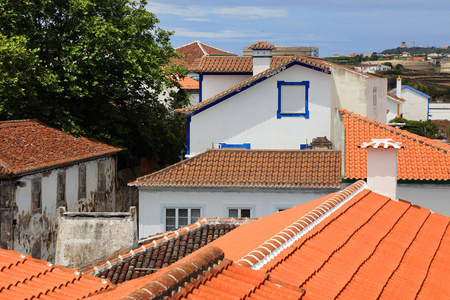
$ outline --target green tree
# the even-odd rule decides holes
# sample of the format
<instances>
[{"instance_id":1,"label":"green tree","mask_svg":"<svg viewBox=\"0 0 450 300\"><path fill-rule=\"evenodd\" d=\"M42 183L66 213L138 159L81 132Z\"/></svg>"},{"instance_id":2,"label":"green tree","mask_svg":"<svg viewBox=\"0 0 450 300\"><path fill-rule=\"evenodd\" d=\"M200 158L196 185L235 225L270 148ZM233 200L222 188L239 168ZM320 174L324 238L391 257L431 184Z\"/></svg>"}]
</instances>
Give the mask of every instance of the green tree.
<instances>
[{"instance_id":1,"label":"green tree","mask_svg":"<svg viewBox=\"0 0 450 300\"><path fill-rule=\"evenodd\" d=\"M404 123L407 125L403 129L409 132L422 136L430 138L435 138L439 131L439 128L437 124L431 121L420 121L408 120L404 118L395 118L390 121L390 123Z\"/></svg>"},{"instance_id":2,"label":"green tree","mask_svg":"<svg viewBox=\"0 0 450 300\"><path fill-rule=\"evenodd\" d=\"M148 155L163 163L173 162L179 158L184 148L184 119L172 113L173 109L184 105L188 102L186 93L178 92L176 79L182 76L181 67L170 63L170 59L177 56L169 41L171 33L157 27L158 19L145 9L146 1L116 0L30 0L17 1L5 0L0 3L0 119L37 118L66 132L98 138L109 143L128 147L133 156ZM165 103L157 99L164 90L173 92Z\"/></svg>"}]
</instances>

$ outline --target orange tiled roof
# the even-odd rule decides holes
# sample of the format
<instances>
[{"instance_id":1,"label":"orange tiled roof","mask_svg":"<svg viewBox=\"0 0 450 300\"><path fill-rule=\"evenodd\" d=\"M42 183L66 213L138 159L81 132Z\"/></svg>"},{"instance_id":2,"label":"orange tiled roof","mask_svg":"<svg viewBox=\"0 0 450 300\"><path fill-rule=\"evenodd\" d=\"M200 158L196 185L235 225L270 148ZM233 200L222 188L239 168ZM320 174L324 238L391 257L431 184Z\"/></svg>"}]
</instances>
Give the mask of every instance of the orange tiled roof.
<instances>
[{"instance_id":1,"label":"orange tiled roof","mask_svg":"<svg viewBox=\"0 0 450 300\"><path fill-rule=\"evenodd\" d=\"M341 180L341 153L337 150L242 150L220 149L210 149L194 157L183 161L157 172L139 178L129 185L136 186L161 186L196 187L200 186L207 187L251 187L274 188L339 188Z\"/></svg>"},{"instance_id":2,"label":"orange tiled roof","mask_svg":"<svg viewBox=\"0 0 450 300\"><path fill-rule=\"evenodd\" d=\"M277 64L267 70L257 74L230 88L222 92L193 106L181 109L177 109L176 111L183 114L190 115L205 107L213 104L226 96L249 87L256 82L269 78L286 69L287 66L291 64L298 64L310 66L316 70L327 73L330 73L330 64L320 60L312 59L308 57L295 55L297 56L280 57L279 61L275 58L271 60ZM238 60L244 60L248 57L237 57ZM236 73L241 71L232 71ZM208 60L211 58L203 58ZM229 59L235 59L234 57Z\"/></svg>"},{"instance_id":3,"label":"orange tiled roof","mask_svg":"<svg viewBox=\"0 0 450 300\"><path fill-rule=\"evenodd\" d=\"M110 146L95 140L82 137L75 137L56 129L49 127L42 123L36 120L19 120L15 121L0 121L0 136L1 140L0 149L0 177L7 177L19 175L68 164L80 161L113 154L123 150L123 148Z\"/></svg>"},{"instance_id":4,"label":"orange tiled roof","mask_svg":"<svg viewBox=\"0 0 450 300\"><path fill-rule=\"evenodd\" d=\"M199 82L189 77L185 77L185 78L178 80L178 82L184 90L185 89L199 89Z\"/></svg>"},{"instance_id":5,"label":"orange tiled roof","mask_svg":"<svg viewBox=\"0 0 450 300\"><path fill-rule=\"evenodd\" d=\"M395 100L399 101L403 103L407 101L406 100L395 95L396 94L388 93L387 96L393 98Z\"/></svg>"},{"instance_id":6,"label":"orange tiled roof","mask_svg":"<svg viewBox=\"0 0 450 300\"><path fill-rule=\"evenodd\" d=\"M179 62L184 62L189 69L193 66L195 60L208 55L230 55L235 56L236 54L214 47L203 43L198 41L195 41L188 44L175 48L176 52L183 55L185 57L178 59L174 59L174 61Z\"/></svg>"},{"instance_id":7,"label":"orange tiled roof","mask_svg":"<svg viewBox=\"0 0 450 300\"><path fill-rule=\"evenodd\" d=\"M172 266L164 269L156 276L149 276L125 283L108 292L99 294L93 299L117 298L127 296L132 299L143 299L150 294L154 297L167 296L171 299L219 299L233 295L237 299L270 296L274 299L286 299L288 295L296 299L416 299L450 299L450 286L446 281L450 274L450 227L450 218L411 204L403 200L395 201L367 189L364 181L358 181L344 190L329 196L257 220L241 226L210 244L205 250L185 258Z\"/></svg>"},{"instance_id":8,"label":"orange tiled roof","mask_svg":"<svg viewBox=\"0 0 450 300\"><path fill-rule=\"evenodd\" d=\"M270 44L266 41L258 41L258 42L249 46L249 49L256 50L272 50L276 48L275 46Z\"/></svg>"},{"instance_id":9,"label":"orange tiled roof","mask_svg":"<svg viewBox=\"0 0 450 300\"><path fill-rule=\"evenodd\" d=\"M380 139L389 138L401 143L407 147L398 152L398 180L450 180L450 145L445 144L437 141L416 135L412 133L383 124L343 109L340 110L344 120L345 130L345 146L346 156L345 167L346 173L344 178L353 179L357 179L366 178L367 170L367 153L365 149L358 148L364 143L374 138Z\"/></svg>"},{"instance_id":10,"label":"orange tiled roof","mask_svg":"<svg viewBox=\"0 0 450 300\"><path fill-rule=\"evenodd\" d=\"M196 61L196 65L193 67L193 71L199 73L246 73L253 74L253 57L249 56L206 56ZM320 67L328 70L324 63L320 60L304 56L273 56L271 59L271 67L276 67L286 61L292 60L293 57L302 57L304 60L304 62L309 62L313 65L319 63L319 62L324 65Z\"/></svg>"},{"instance_id":11,"label":"orange tiled roof","mask_svg":"<svg viewBox=\"0 0 450 300\"><path fill-rule=\"evenodd\" d=\"M30 256L25 255L9 250L0 249L0 299L80 299L101 291L103 291L112 286L109 281L100 279L90 275L80 274L77 270L65 268L57 265L53 265L46 261L35 259Z\"/></svg>"}]
</instances>

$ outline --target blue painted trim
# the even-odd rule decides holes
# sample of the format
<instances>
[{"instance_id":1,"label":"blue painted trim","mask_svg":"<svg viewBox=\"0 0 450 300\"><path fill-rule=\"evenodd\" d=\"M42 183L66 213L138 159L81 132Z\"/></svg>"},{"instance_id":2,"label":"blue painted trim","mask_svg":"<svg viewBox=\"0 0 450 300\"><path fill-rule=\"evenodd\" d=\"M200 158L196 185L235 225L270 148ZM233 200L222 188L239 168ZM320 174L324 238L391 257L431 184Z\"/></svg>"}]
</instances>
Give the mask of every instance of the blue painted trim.
<instances>
[{"instance_id":1,"label":"blue painted trim","mask_svg":"<svg viewBox=\"0 0 450 300\"><path fill-rule=\"evenodd\" d=\"M423 96L429 100L431 97L428 95L413 88L407 85L405 85L400 89L404 90L405 88L417 93ZM397 94L397 88L393 89L388 93Z\"/></svg>"},{"instance_id":2,"label":"blue painted trim","mask_svg":"<svg viewBox=\"0 0 450 300\"><path fill-rule=\"evenodd\" d=\"M253 75L253 72L233 72L229 71L231 72L215 72L217 73L209 72L204 72L200 74L204 75L235 75Z\"/></svg>"},{"instance_id":3,"label":"blue painted trim","mask_svg":"<svg viewBox=\"0 0 450 300\"><path fill-rule=\"evenodd\" d=\"M309 81L295 82L294 82L277 81L278 95L278 101L277 118L279 119L283 117L304 117L305 119L309 119L309 110L308 103L309 95L308 97L309 91ZM305 113L293 114L295 113L282 113L281 110L281 87L285 85L290 85L305 86Z\"/></svg>"},{"instance_id":4,"label":"blue painted trim","mask_svg":"<svg viewBox=\"0 0 450 300\"><path fill-rule=\"evenodd\" d=\"M300 150L311 149L311 145L305 144L300 144Z\"/></svg>"},{"instance_id":5,"label":"blue painted trim","mask_svg":"<svg viewBox=\"0 0 450 300\"><path fill-rule=\"evenodd\" d=\"M251 149L251 144L249 143L237 144L219 143L219 149L234 148Z\"/></svg>"},{"instance_id":6,"label":"blue painted trim","mask_svg":"<svg viewBox=\"0 0 450 300\"><path fill-rule=\"evenodd\" d=\"M189 156L190 154L190 128L191 120L191 116L187 116L186 124L187 132L186 139L187 137L187 143L186 141L187 147L186 156Z\"/></svg>"},{"instance_id":7,"label":"blue painted trim","mask_svg":"<svg viewBox=\"0 0 450 300\"><path fill-rule=\"evenodd\" d=\"M199 103L202 102L202 94L203 82L202 84L203 80L203 75L201 74L199 74Z\"/></svg>"},{"instance_id":8,"label":"blue painted trim","mask_svg":"<svg viewBox=\"0 0 450 300\"><path fill-rule=\"evenodd\" d=\"M253 86L259 83L276 75L277 74L270 76L265 76L238 90L226 95L219 99L209 104L190 114L190 116L193 116L213 106L218 104L227 99L239 93L244 91ZM320 68L313 66L308 65L297 61L295 61L291 63L282 68L281 72L293 66L294 65L298 65L302 66L327 74L331 74L331 71L326 71Z\"/></svg>"}]
</instances>

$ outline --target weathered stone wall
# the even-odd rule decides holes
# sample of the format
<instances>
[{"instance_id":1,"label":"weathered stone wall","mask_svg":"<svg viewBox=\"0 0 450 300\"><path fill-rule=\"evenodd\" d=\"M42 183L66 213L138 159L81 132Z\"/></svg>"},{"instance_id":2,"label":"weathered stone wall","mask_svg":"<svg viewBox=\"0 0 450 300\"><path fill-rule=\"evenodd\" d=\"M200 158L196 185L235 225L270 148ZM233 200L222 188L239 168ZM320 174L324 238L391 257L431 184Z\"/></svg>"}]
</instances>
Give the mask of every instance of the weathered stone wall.
<instances>
[{"instance_id":1,"label":"weathered stone wall","mask_svg":"<svg viewBox=\"0 0 450 300\"><path fill-rule=\"evenodd\" d=\"M103 212L85 213L66 212L63 208L60 208L59 220L58 237L56 245L56 256L55 263L72 268L77 268L103 258L125 248L135 248L137 245L137 229L136 210L133 206L128 213Z\"/></svg>"}]
</instances>

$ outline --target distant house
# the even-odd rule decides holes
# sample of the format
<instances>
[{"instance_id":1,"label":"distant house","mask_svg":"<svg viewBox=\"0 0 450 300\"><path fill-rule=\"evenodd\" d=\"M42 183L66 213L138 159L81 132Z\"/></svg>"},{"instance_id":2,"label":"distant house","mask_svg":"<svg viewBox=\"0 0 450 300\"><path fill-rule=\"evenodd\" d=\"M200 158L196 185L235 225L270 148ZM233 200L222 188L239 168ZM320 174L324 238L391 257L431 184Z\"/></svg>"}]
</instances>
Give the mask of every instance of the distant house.
<instances>
[{"instance_id":1,"label":"distant house","mask_svg":"<svg viewBox=\"0 0 450 300\"><path fill-rule=\"evenodd\" d=\"M374 65L368 64L364 64L362 65L354 66L355 70L365 73L369 73L373 74L377 72L380 72L389 70L393 69L389 66L388 66L381 64Z\"/></svg>"},{"instance_id":2,"label":"distant house","mask_svg":"<svg viewBox=\"0 0 450 300\"><path fill-rule=\"evenodd\" d=\"M187 158L200 153L211 147L217 148L221 145L248 145L253 149L299 149L304 145L308 145L316 137L329 136L336 148L340 148L341 130L337 109L343 107L382 122L386 122L386 79L380 78L330 63L320 59L300 56L272 56L271 51L275 48L263 40L251 46L254 52L253 56L204 56L192 70L199 74L200 89L199 104L176 111L187 115Z\"/></svg>"},{"instance_id":3,"label":"distant house","mask_svg":"<svg viewBox=\"0 0 450 300\"><path fill-rule=\"evenodd\" d=\"M193 105L199 103L199 82L189 77L186 77L178 81L182 89L186 90L190 95L190 104Z\"/></svg>"},{"instance_id":4,"label":"distant house","mask_svg":"<svg viewBox=\"0 0 450 300\"><path fill-rule=\"evenodd\" d=\"M387 96L387 120L388 122L393 119L399 117L401 117L403 112L402 110L403 106L402 105L407 101L404 99L400 98L393 94L388 93Z\"/></svg>"},{"instance_id":5,"label":"distant house","mask_svg":"<svg viewBox=\"0 0 450 300\"><path fill-rule=\"evenodd\" d=\"M429 106L430 96L419 91L407 85L402 85L400 75L397 81L397 86L398 87L388 92L393 95L397 97L406 101L401 104L402 108L401 109L403 117L409 120L420 120L424 121L429 119Z\"/></svg>"},{"instance_id":6,"label":"distant house","mask_svg":"<svg viewBox=\"0 0 450 300\"><path fill-rule=\"evenodd\" d=\"M270 150L210 149L205 152L159 171L139 178L128 185L139 187L139 236L142 237L194 223L199 217L252 218L262 217L309 201L339 189L341 180L341 153L337 150Z\"/></svg>"},{"instance_id":7,"label":"distant house","mask_svg":"<svg viewBox=\"0 0 450 300\"><path fill-rule=\"evenodd\" d=\"M0 148L1 225L0 238L1 247L48 260L54 260L58 222L58 206L64 206L70 211L115 211L116 175L116 155L123 148L113 147L97 141L81 137L75 137L50 127L36 120L22 120L18 121L0 121L0 135L2 142Z\"/></svg>"}]
</instances>

